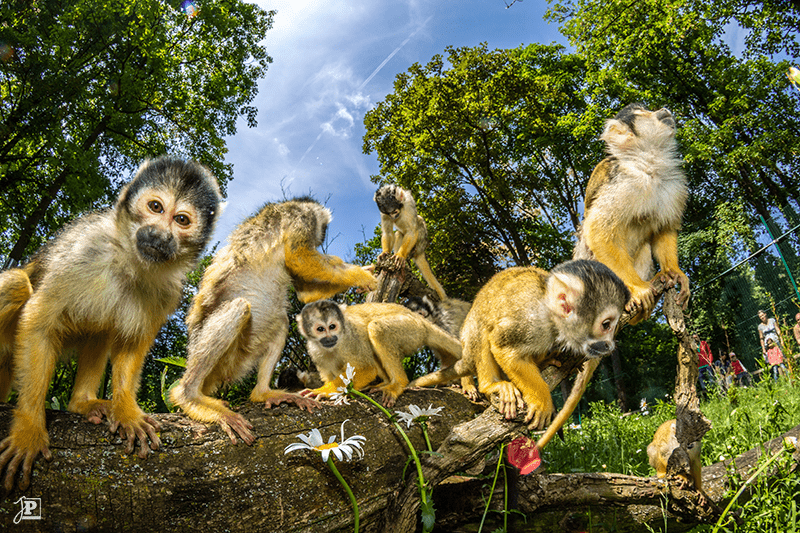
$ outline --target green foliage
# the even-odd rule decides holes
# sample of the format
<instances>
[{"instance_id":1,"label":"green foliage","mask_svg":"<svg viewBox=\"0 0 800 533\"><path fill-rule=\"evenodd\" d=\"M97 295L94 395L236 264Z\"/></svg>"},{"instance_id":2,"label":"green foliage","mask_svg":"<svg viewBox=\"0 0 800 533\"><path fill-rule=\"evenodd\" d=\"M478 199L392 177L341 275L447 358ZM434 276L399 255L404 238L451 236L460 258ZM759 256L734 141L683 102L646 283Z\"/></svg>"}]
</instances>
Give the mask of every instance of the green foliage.
<instances>
[{"instance_id":1,"label":"green foliage","mask_svg":"<svg viewBox=\"0 0 800 533\"><path fill-rule=\"evenodd\" d=\"M469 299L493 272L505 266L534 264L549 268L570 256L570 234L578 224L582 187L599 155L600 146L591 140L597 132L574 133L573 129L585 105L578 92L583 70L582 61L555 45L531 45L511 50L488 50L485 44L474 48L446 48L446 59L437 55L425 66L416 64L396 78L395 91L365 116L364 152L376 152L383 176L374 180L395 182L412 191L430 232L432 268L442 277L446 288L455 287Z\"/></svg>"},{"instance_id":2,"label":"green foliage","mask_svg":"<svg viewBox=\"0 0 800 533\"><path fill-rule=\"evenodd\" d=\"M6 222L0 237L0 256L19 262L65 222L86 210L111 203L123 179L146 157L168 152L199 160L210 167L223 185L231 176L231 164L224 164L225 137L235 133L237 117L244 116L251 127L255 125L256 109L250 105L257 91L257 83L271 61L261 41L272 23L273 13L239 0L208 0L197 6L194 14L181 11L179 0L144 0L129 3L121 0L76 0L31 2L24 0L9 0L0 4L0 42L8 47L0 62L0 216Z\"/></svg>"},{"instance_id":3,"label":"green foliage","mask_svg":"<svg viewBox=\"0 0 800 533\"><path fill-rule=\"evenodd\" d=\"M598 402L591 405L591 416L583 419L580 427L564 428L565 443L555 439L541 453L549 472L612 472L651 477L655 473L649 465L646 450L658 425L675 416L675 405L659 402L648 417L638 413L624 415L617 409ZM700 404L700 409L712 422L712 428L702 440L702 464L706 465L729 460L780 435L800 423L800 390L785 378L776 383L765 379L753 387L731 389L727 396L717 395ZM742 515L746 523L740 528L727 527L721 530L750 533L791 531L798 526L797 506L800 495L800 480L789 470L793 463L789 454L775 460L773 475L758 477L749 491L750 498L743 504ZM731 474L732 482L727 497L732 496L746 480ZM691 531L712 531L711 526L699 526Z\"/></svg>"}]
</instances>

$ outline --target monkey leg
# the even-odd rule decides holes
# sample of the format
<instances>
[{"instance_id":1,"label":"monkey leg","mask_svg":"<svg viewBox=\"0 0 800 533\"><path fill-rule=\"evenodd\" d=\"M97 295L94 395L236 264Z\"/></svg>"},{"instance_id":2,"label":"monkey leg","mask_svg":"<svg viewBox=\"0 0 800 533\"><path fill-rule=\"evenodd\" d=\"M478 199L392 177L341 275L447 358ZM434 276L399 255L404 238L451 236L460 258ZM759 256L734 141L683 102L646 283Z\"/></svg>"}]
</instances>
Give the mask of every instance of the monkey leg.
<instances>
[{"instance_id":1,"label":"monkey leg","mask_svg":"<svg viewBox=\"0 0 800 533\"><path fill-rule=\"evenodd\" d=\"M543 378L537 365L511 347L498 345L490 340L490 348L495 360L510 381L502 381L496 382L481 390L485 394L497 391L500 395L501 404L505 409L507 418L512 418L517 414L514 410L514 405L519 403L519 393L527 406L527 413L524 421L529 424L529 429L543 429L550 421L555 410L549 388ZM509 412L514 415L509 417Z\"/></svg>"},{"instance_id":2,"label":"monkey leg","mask_svg":"<svg viewBox=\"0 0 800 533\"><path fill-rule=\"evenodd\" d=\"M67 410L84 415L89 421L95 424L101 423L104 417L109 417L111 401L97 399L97 393L103 377L108 360L108 336L98 336L90 339L78 347L78 357L77 372L70 401Z\"/></svg>"},{"instance_id":3,"label":"monkey leg","mask_svg":"<svg viewBox=\"0 0 800 533\"><path fill-rule=\"evenodd\" d=\"M201 328L192 331L190 335L187 369L179 382L170 392L170 398L188 417L202 422L219 424L231 440L233 444L237 444L237 436L249 445L256 441L252 431L252 424L242 416L230 410L223 401L209 396L219 384L221 371L217 370L217 366L227 362L230 366L240 364L234 351L234 345L244 334L251 321L251 306L245 298L237 298L223 304L210 316L204 322Z\"/></svg>"},{"instance_id":4,"label":"monkey leg","mask_svg":"<svg viewBox=\"0 0 800 533\"><path fill-rule=\"evenodd\" d=\"M15 366L18 370L19 378L19 393L18 402L7 438L0 442L0 472L6 470L3 485L7 493L13 489L16 473L21 467L22 479L18 487L23 491L30 485L30 475L34 461L40 452L46 460L50 460L52 456L48 446L49 441L45 425L45 400L54 369L56 360L61 347L48 337L49 332L34 326L46 319L35 316L35 311L45 307L41 305L32 312L33 316L21 321L18 340L18 349L15 354Z\"/></svg>"},{"instance_id":5,"label":"monkey leg","mask_svg":"<svg viewBox=\"0 0 800 533\"><path fill-rule=\"evenodd\" d=\"M14 373L13 354L17 321L22 307L32 295L33 290L28 277L22 269L11 269L0 273L0 401L5 402L8 398L12 388Z\"/></svg>"},{"instance_id":6,"label":"monkey leg","mask_svg":"<svg viewBox=\"0 0 800 533\"><path fill-rule=\"evenodd\" d=\"M275 407L284 402L292 403L309 412L320 405L317 401L311 398L281 390L270 389L270 383L277 363L281 357L289 327L288 318L284 316L272 339L266 341L266 347L258 346L253 349L264 354L259 362L257 383L250 395L250 402L263 402L265 408Z\"/></svg>"},{"instance_id":7,"label":"monkey leg","mask_svg":"<svg viewBox=\"0 0 800 533\"><path fill-rule=\"evenodd\" d=\"M677 296L679 304L685 308L688 303L690 295L689 281L687 276L679 267L678 263L677 240L678 232L675 230L665 230L655 235L652 241L652 253L659 265L660 270L652 279L664 279L669 280L670 287L679 284L681 289Z\"/></svg>"},{"instance_id":8,"label":"monkey leg","mask_svg":"<svg viewBox=\"0 0 800 533\"><path fill-rule=\"evenodd\" d=\"M120 436L126 441L124 451L127 455L133 452L137 438L140 444L138 456L145 459L150 450L159 449L160 440L156 432L161 428L157 421L143 412L136 402L142 368L156 331L151 335L145 335L136 343L121 343L111 347L112 379L113 394L108 418L111 424L110 429L111 433L119 432Z\"/></svg>"}]
</instances>

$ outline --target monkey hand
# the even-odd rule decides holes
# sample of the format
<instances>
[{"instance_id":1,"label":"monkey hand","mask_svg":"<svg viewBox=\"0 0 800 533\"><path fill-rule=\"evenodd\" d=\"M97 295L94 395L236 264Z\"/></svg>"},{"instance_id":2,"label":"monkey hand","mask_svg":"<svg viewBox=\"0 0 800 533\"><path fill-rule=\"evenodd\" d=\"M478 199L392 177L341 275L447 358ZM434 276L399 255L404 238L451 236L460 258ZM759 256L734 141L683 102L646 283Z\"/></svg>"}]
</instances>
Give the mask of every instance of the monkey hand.
<instances>
[{"instance_id":1,"label":"monkey hand","mask_svg":"<svg viewBox=\"0 0 800 533\"><path fill-rule=\"evenodd\" d=\"M252 445L255 440L255 436L252 432L253 426L247 419L237 413L230 411L223 414L218 422L220 426L229 437L234 445L238 444L237 435L248 445Z\"/></svg>"},{"instance_id":2,"label":"monkey hand","mask_svg":"<svg viewBox=\"0 0 800 533\"><path fill-rule=\"evenodd\" d=\"M150 450L155 450L159 448L160 442L157 432L160 428L160 424L154 419L146 415L137 407L135 414L129 410L118 409L124 413L114 413L118 410L113 410L110 418L110 430L112 434L118 433L125 442L124 453L129 454L133 453L137 438L139 441L139 450L137 454L142 459L146 458Z\"/></svg>"},{"instance_id":3,"label":"monkey hand","mask_svg":"<svg viewBox=\"0 0 800 533\"><path fill-rule=\"evenodd\" d=\"M29 487L32 468L33 464L40 452L47 461L51 460L52 456L48 446L49 440L45 429L31 422L28 416L18 410L13 420L9 436L0 443L0 472L5 471L3 486L7 494L13 489L16 475L21 466L22 479L19 485L20 490L25 490Z\"/></svg>"},{"instance_id":4,"label":"monkey hand","mask_svg":"<svg viewBox=\"0 0 800 533\"><path fill-rule=\"evenodd\" d=\"M494 383L492 387L483 392L490 394L493 392L498 392L498 403L497 408L505 418L509 420L516 417L518 410L522 410L525 405L522 397L522 393L510 382L504 381Z\"/></svg>"},{"instance_id":5,"label":"monkey hand","mask_svg":"<svg viewBox=\"0 0 800 533\"><path fill-rule=\"evenodd\" d=\"M395 254L392 258L393 268L396 270L402 270L405 266L406 262L406 258L402 256Z\"/></svg>"},{"instance_id":6,"label":"monkey hand","mask_svg":"<svg viewBox=\"0 0 800 533\"><path fill-rule=\"evenodd\" d=\"M649 318L652 311L655 305L655 296L650 284L643 284L630 287L631 291L631 297L624 310L632 316L630 324L633 325Z\"/></svg>"},{"instance_id":7,"label":"monkey hand","mask_svg":"<svg viewBox=\"0 0 800 533\"><path fill-rule=\"evenodd\" d=\"M686 307L690 296L689 281L685 273L679 269L659 272L653 279L660 279L667 283L667 287L670 288L680 284L680 290L675 301L685 309Z\"/></svg>"}]
</instances>

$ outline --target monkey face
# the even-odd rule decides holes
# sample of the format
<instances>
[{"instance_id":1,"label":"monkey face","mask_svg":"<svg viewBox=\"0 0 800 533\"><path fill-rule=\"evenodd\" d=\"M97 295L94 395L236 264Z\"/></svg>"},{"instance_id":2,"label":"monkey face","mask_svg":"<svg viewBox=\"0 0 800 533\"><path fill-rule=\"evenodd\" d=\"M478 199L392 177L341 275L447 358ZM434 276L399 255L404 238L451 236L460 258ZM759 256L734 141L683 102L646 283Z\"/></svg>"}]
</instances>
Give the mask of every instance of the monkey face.
<instances>
[{"instance_id":1,"label":"monkey face","mask_svg":"<svg viewBox=\"0 0 800 533\"><path fill-rule=\"evenodd\" d=\"M334 348L345 331L345 321L341 310L337 304L328 300L323 300L306 305L297 317L299 329L302 335L310 342L316 342L326 349Z\"/></svg>"},{"instance_id":2,"label":"monkey face","mask_svg":"<svg viewBox=\"0 0 800 533\"><path fill-rule=\"evenodd\" d=\"M200 219L196 207L185 201L181 201L168 191L161 189L149 189L143 191L134 201L134 220L138 228L135 233L135 246L142 259L148 262L159 263L172 261L180 255L198 253L197 244L201 228Z\"/></svg>"},{"instance_id":3,"label":"monkey face","mask_svg":"<svg viewBox=\"0 0 800 533\"><path fill-rule=\"evenodd\" d=\"M395 220L400 216L403 205L403 190L393 185L385 185L376 191L374 198L380 212Z\"/></svg>"},{"instance_id":4,"label":"monkey face","mask_svg":"<svg viewBox=\"0 0 800 533\"><path fill-rule=\"evenodd\" d=\"M120 238L124 241L133 241L128 244L145 263L169 263L177 260L185 262L197 260L209 240L222 206L220 190L215 177L201 164L168 156L161 156L142 164L133 180L124 188L115 207Z\"/></svg>"},{"instance_id":5,"label":"monkey face","mask_svg":"<svg viewBox=\"0 0 800 533\"><path fill-rule=\"evenodd\" d=\"M618 113L614 118L607 121L601 139L607 142L609 153L616 154L630 150L641 150L643 146L656 146L673 141L676 129L676 124L672 113L665 108L654 111L650 111L640 104L629 104Z\"/></svg>"},{"instance_id":6,"label":"monkey face","mask_svg":"<svg viewBox=\"0 0 800 533\"><path fill-rule=\"evenodd\" d=\"M599 358L611 353L615 347L614 336L617 324L621 315L621 309L613 305L605 308L595 319L592 325L592 329L587 339L583 344L583 351L586 356L592 358Z\"/></svg>"}]
</instances>

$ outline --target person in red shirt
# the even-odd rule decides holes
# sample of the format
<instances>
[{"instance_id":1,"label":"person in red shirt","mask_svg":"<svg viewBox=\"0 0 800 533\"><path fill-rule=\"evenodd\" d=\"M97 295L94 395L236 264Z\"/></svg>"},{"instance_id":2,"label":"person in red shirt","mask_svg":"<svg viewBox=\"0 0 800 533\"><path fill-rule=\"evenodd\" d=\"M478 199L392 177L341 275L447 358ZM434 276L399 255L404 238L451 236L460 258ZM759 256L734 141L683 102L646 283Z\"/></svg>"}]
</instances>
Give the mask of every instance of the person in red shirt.
<instances>
[{"instance_id":1,"label":"person in red shirt","mask_svg":"<svg viewBox=\"0 0 800 533\"><path fill-rule=\"evenodd\" d=\"M713 359L713 355L707 342L703 340L701 341L698 334L694 333L693 338L698 351L698 377L701 391L708 392L709 386L715 383L714 373L712 367Z\"/></svg>"},{"instance_id":2,"label":"person in red shirt","mask_svg":"<svg viewBox=\"0 0 800 533\"><path fill-rule=\"evenodd\" d=\"M742 386L745 387L751 385L752 381L750 374L738 358L737 354L731 351L729 355L731 368L733 372L738 386Z\"/></svg>"}]
</instances>

